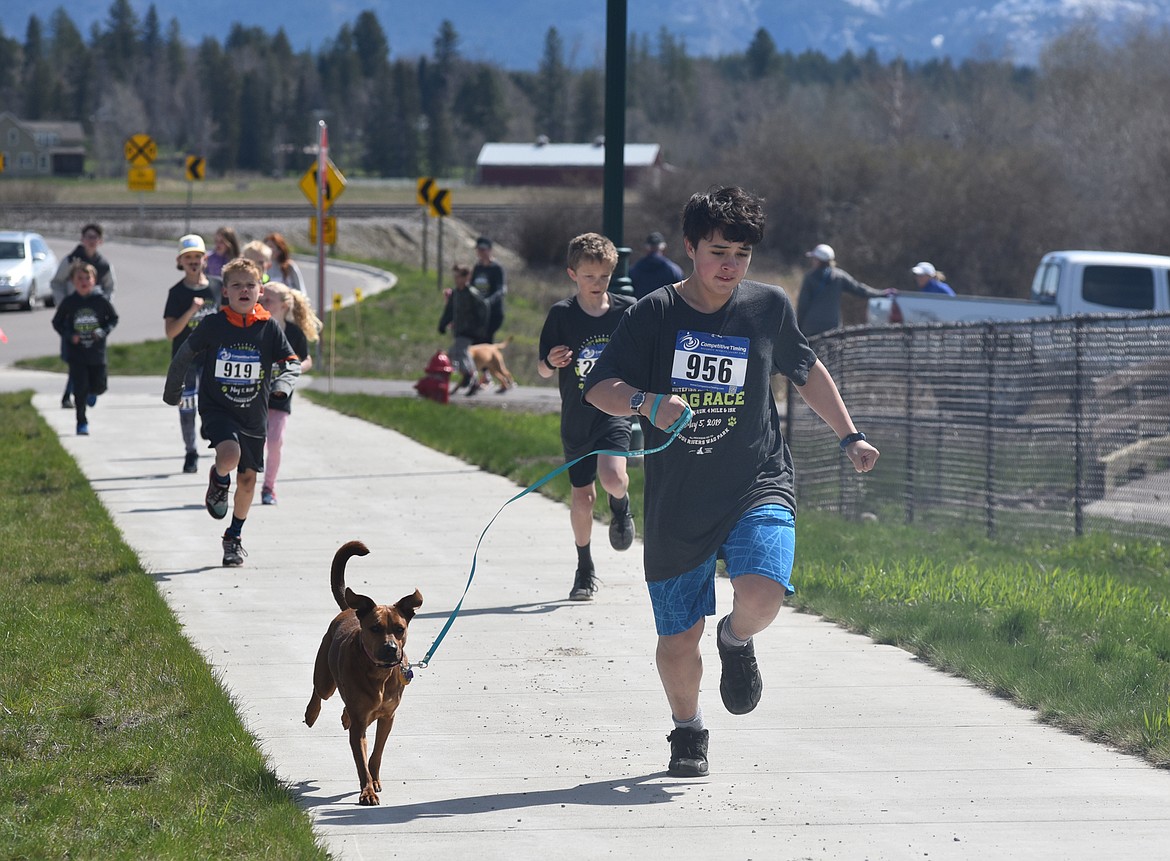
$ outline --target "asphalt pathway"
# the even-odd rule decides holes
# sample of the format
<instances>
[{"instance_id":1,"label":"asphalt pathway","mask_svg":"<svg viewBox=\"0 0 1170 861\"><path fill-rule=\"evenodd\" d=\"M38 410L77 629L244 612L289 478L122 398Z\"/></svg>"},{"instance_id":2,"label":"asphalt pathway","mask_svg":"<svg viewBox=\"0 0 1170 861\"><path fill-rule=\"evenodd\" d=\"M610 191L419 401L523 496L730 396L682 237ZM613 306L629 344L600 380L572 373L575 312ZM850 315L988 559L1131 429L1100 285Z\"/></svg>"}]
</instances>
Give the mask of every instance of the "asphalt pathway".
<instances>
[{"instance_id":1,"label":"asphalt pathway","mask_svg":"<svg viewBox=\"0 0 1170 861\"><path fill-rule=\"evenodd\" d=\"M670 721L653 662L655 638L640 568L640 543L622 555L609 549L604 528L595 530L594 555L603 586L592 604L568 602L575 559L566 508L533 493L506 507L484 539L464 608L428 668L417 671L387 746L381 807L357 806L358 786L335 696L311 730L303 724L315 652L335 608L327 582L331 555L345 540L362 539L372 552L349 563L349 585L387 603L420 588L426 601L411 627L408 653L416 661L426 652L462 594L477 539L492 516L519 487L394 433L297 399L288 428L277 507L255 505L244 532L245 566L220 568L220 524L208 518L202 503L208 457L197 475L184 475L176 411L160 402L161 380L116 378L91 414L91 436L75 437L72 412L59 408L60 376L0 369L0 388L34 388L34 402L76 460L195 644L231 695L272 766L310 814L323 843L336 858L462 858L979 859L1131 859L1164 856L1170 843L1170 772L1038 723L1033 714L923 664L910 655L789 609L755 644L766 684L762 703L750 716L732 717L720 706L713 624L704 637L707 670L702 701L711 736L711 776L690 781L666 775ZM730 586L718 582L720 614L730 606Z\"/></svg>"}]
</instances>

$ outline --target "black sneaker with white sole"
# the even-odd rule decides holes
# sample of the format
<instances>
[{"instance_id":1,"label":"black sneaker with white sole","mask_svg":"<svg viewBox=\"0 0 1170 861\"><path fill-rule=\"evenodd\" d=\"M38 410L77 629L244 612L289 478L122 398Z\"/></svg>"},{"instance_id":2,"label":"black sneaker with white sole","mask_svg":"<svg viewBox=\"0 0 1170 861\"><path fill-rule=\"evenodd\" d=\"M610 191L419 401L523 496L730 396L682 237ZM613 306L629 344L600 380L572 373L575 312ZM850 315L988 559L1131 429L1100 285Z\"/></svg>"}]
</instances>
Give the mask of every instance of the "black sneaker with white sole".
<instances>
[{"instance_id":1,"label":"black sneaker with white sole","mask_svg":"<svg viewBox=\"0 0 1170 861\"><path fill-rule=\"evenodd\" d=\"M222 563L222 567L238 567L243 564L243 560L247 553L242 547L241 539L237 536L232 536L225 533L222 539L223 556Z\"/></svg>"},{"instance_id":2,"label":"black sneaker with white sole","mask_svg":"<svg viewBox=\"0 0 1170 861\"><path fill-rule=\"evenodd\" d=\"M593 568L584 569L578 568L575 574L574 583L569 598L575 601L591 601L597 590L597 579Z\"/></svg>"},{"instance_id":3,"label":"black sneaker with white sole","mask_svg":"<svg viewBox=\"0 0 1170 861\"><path fill-rule=\"evenodd\" d=\"M754 645L750 639L744 647L734 648L725 645L720 635L729 621L729 616L724 616L717 625L717 642L719 655L722 663L720 690L723 703L730 713L739 715L751 712L758 704L762 695L762 682L754 652Z\"/></svg>"},{"instance_id":4,"label":"black sneaker with white sole","mask_svg":"<svg viewBox=\"0 0 1170 861\"><path fill-rule=\"evenodd\" d=\"M688 777L700 777L708 775L708 754L709 730L677 728L667 736L671 746L671 755L668 767L668 773L673 776Z\"/></svg>"}]
</instances>

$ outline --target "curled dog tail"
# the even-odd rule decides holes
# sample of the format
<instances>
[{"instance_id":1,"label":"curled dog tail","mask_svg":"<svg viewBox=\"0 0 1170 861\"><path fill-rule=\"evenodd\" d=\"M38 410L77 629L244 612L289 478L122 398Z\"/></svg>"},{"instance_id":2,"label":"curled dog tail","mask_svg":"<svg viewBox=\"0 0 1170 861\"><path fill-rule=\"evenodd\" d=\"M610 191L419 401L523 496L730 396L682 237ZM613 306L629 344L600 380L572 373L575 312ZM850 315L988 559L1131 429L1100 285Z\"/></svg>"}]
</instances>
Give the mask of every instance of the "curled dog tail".
<instances>
[{"instance_id":1,"label":"curled dog tail","mask_svg":"<svg viewBox=\"0 0 1170 861\"><path fill-rule=\"evenodd\" d=\"M354 556L364 556L370 554L368 549L361 541L350 541L340 547L334 557L331 568L331 586L333 595L341 610L348 610L349 606L345 599L346 588L344 575L346 566L349 559Z\"/></svg>"}]
</instances>

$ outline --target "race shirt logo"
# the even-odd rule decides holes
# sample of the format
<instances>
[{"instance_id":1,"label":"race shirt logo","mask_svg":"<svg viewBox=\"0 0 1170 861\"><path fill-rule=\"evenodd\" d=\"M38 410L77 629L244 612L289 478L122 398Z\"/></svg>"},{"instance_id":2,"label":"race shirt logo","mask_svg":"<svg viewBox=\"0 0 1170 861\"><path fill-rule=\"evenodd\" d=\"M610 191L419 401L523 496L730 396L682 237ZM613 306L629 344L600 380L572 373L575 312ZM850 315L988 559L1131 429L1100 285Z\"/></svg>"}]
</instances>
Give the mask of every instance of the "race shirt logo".
<instances>
[{"instance_id":1,"label":"race shirt logo","mask_svg":"<svg viewBox=\"0 0 1170 861\"><path fill-rule=\"evenodd\" d=\"M254 400L260 392L264 378L258 348L248 344L220 348L216 356L214 370L215 379L219 382L222 392L232 403L247 404Z\"/></svg>"},{"instance_id":2,"label":"race shirt logo","mask_svg":"<svg viewBox=\"0 0 1170 861\"><path fill-rule=\"evenodd\" d=\"M97 342L94 334L100 327L100 322L96 313L93 309L84 306L76 312L73 319L73 330L78 335L80 345L87 348L92 346Z\"/></svg>"},{"instance_id":3,"label":"race shirt logo","mask_svg":"<svg viewBox=\"0 0 1170 861\"><path fill-rule=\"evenodd\" d=\"M197 309L187 324L187 328L193 330L206 317L216 313L218 310L213 300L205 299L203 305Z\"/></svg>"},{"instance_id":4,"label":"race shirt logo","mask_svg":"<svg viewBox=\"0 0 1170 861\"><path fill-rule=\"evenodd\" d=\"M582 343L579 349L575 366L578 388L583 389L585 379L601 356L608 342L609 336L598 335L591 337Z\"/></svg>"},{"instance_id":5,"label":"race shirt logo","mask_svg":"<svg viewBox=\"0 0 1170 861\"><path fill-rule=\"evenodd\" d=\"M680 435L680 439L691 447L692 454L712 454L711 445L726 436L737 423L737 411L744 403L746 376L750 343L749 339L682 330L678 332L672 367L672 388L675 394L687 401L694 414L691 422Z\"/></svg>"}]
</instances>

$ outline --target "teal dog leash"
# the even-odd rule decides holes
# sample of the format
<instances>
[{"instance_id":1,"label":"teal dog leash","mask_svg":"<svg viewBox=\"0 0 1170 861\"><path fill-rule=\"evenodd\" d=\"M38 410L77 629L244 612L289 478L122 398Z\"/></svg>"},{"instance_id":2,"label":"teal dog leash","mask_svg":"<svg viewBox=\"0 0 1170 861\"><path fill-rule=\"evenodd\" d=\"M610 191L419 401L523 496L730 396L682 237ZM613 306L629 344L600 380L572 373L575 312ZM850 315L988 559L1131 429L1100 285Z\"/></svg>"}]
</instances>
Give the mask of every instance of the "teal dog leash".
<instances>
[{"instance_id":1,"label":"teal dog leash","mask_svg":"<svg viewBox=\"0 0 1170 861\"><path fill-rule=\"evenodd\" d=\"M625 457L637 457L651 455L666 449L690 422L694 412L686 405L683 414L665 431L671 435L663 444L653 449L636 451L596 450L560 466L503 503L482 531L474 549L470 572L463 594L438 635L421 661L408 664L403 668L408 682L412 678L414 668L426 669L434 654L452 626L459 613L474 578L478 551L487 532L507 506L542 486L580 461L594 455L609 455ZM668 395L656 394L649 417L653 423L662 401Z\"/></svg>"}]
</instances>

